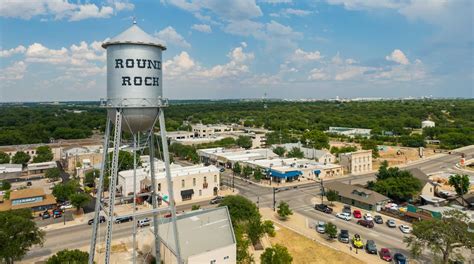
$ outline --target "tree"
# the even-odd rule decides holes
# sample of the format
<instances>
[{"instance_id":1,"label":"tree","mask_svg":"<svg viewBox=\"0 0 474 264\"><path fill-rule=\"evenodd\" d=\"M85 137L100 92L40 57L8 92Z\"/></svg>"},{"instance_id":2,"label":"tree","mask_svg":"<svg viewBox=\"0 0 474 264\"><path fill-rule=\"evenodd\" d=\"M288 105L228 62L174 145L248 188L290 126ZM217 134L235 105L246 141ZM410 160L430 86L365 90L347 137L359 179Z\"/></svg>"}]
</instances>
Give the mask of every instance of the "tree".
<instances>
[{"instance_id":1,"label":"tree","mask_svg":"<svg viewBox=\"0 0 474 264\"><path fill-rule=\"evenodd\" d=\"M198 210L202 207L199 205L192 205L192 206L191 210L194 211L194 210Z\"/></svg>"},{"instance_id":2,"label":"tree","mask_svg":"<svg viewBox=\"0 0 474 264\"><path fill-rule=\"evenodd\" d=\"M274 148L273 147L273 152L279 156L279 157L283 157L286 151L286 149L284 147L278 146Z\"/></svg>"},{"instance_id":3,"label":"tree","mask_svg":"<svg viewBox=\"0 0 474 264\"><path fill-rule=\"evenodd\" d=\"M126 151L120 150L119 152L118 167L118 171L130 170L133 169L134 164L133 157L133 153ZM109 153L108 161L109 163L109 168L111 167L112 157L113 153ZM141 166L141 162L139 158L139 155L137 155L137 160L136 158L137 166Z\"/></svg>"},{"instance_id":4,"label":"tree","mask_svg":"<svg viewBox=\"0 0 474 264\"><path fill-rule=\"evenodd\" d=\"M265 220L262 224L265 234L266 232L269 236L274 237L275 235L275 228L273 222L270 220Z\"/></svg>"},{"instance_id":5,"label":"tree","mask_svg":"<svg viewBox=\"0 0 474 264\"><path fill-rule=\"evenodd\" d=\"M14 263L14 261L19 261L28 251L33 245L38 245L42 246L44 239L44 232L40 230L32 219L32 213L30 209L21 209L17 210L13 210L0 212L0 241L2 241L2 245L0 248L0 261L7 263Z\"/></svg>"},{"instance_id":6,"label":"tree","mask_svg":"<svg viewBox=\"0 0 474 264\"><path fill-rule=\"evenodd\" d=\"M287 157L290 158L302 158L304 157L304 153L300 150L301 149L297 147L293 147L287 154Z\"/></svg>"},{"instance_id":7,"label":"tree","mask_svg":"<svg viewBox=\"0 0 474 264\"><path fill-rule=\"evenodd\" d=\"M311 147L317 149L322 149L324 148L329 149L329 138L324 132L317 130L312 130L304 133L302 137L302 142L308 143L307 144Z\"/></svg>"},{"instance_id":8,"label":"tree","mask_svg":"<svg viewBox=\"0 0 474 264\"><path fill-rule=\"evenodd\" d=\"M236 144L241 147L246 149L250 149L252 146L252 139L250 137L246 136L239 136L236 141Z\"/></svg>"},{"instance_id":9,"label":"tree","mask_svg":"<svg viewBox=\"0 0 474 264\"><path fill-rule=\"evenodd\" d=\"M242 196L231 195L229 196L225 196L221 202L219 206L227 206L234 226L241 222L246 222L253 218L260 218L261 216L256 205L246 198Z\"/></svg>"},{"instance_id":10,"label":"tree","mask_svg":"<svg viewBox=\"0 0 474 264\"><path fill-rule=\"evenodd\" d=\"M12 163L17 164L22 164L24 168L28 162L32 158L28 154L22 151L17 151L13 157L12 158Z\"/></svg>"},{"instance_id":11,"label":"tree","mask_svg":"<svg viewBox=\"0 0 474 264\"><path fill-rule=\"evenodd\" d=\"M290 209L289 204L283 201L280 201L277 212L280 218L285 219L289 216L293 214L292 210Z\"/></svg>"},{"instance_id":12,"label":"tree","mask_svg":"<svg viewBox=\"0 0 474 264\"><path fill-rule=\"evenodd\" d=\"M241 225L238 225L234 226L234 231L236 240L237 248L236 252L237 254L236 259L237 257L237 263L242 264L249 264L254 263L253 257L254 256L249 253L248 249L250 245L250 241L245 235L245 227Z\"/></svg>"},{"instance_id":13,"label":"tree","mask_svg":"<svg viewBox=\"0 0 474 264\"><path fill-rule=\"evenodd\" d=\"M232 169L235 175L236 174L240 174L241 172L241 167L239 163L237 163L239 162L235 163Z\"/></svg>"},{"instance_id":14,"label":"tree","mask_svg":"<svg viewBox=\"0 0 474 264\"><path fill-rule=\"evenodd\" d=\"M361 143L360 143L363 150L372 150L372 157L374 158L378 158L379 156L378 146L376 141L368 139L364 139L366 140L362 140Z\"/></svg>"},{"instance_id":15,"label":"tree","mask_svg":"<svg viewBox=\"0 0 474 264\"><path fill-rule=\"evenodd\" d=\"M328 236L329 239L333 239L337 237L337 228L333 223L329 222L325 225L325 231Z\"/></svg>"},{"instance_id":16,"label":"tree","mask_svg":"<svg viewBox=\"0 0 474 264\"><path fill-rule=\"evenodd\" d=\"M448 184L455 188L456 193L460 196L462 201L463 201L463 195L467 193L469 189L470 183L468 175L460 175L458 174L454 175L450 175Z\"/></svg>"},{"instance_id":17,"label":"tree","mask_svg":"<svg viewBox=\"0 0 474 264\"><path fill-rule=\"evenodd\" d=\"M70 199L71 203L77 210L78 211L87 204L90 200L91 199L90 196L85 193L75 193L71 195L70 194Z\"/></svg>"},{"instance_id":18,"label":"tree","mask_svg":"<svg viewBox=\"0 0 474 264\"><path fill-rule=\"evenodd\" d=\"M51 168L45 171L45 177L51 180L52 181L57 181L60 177L60 169L56 167L57 168Z\"/></svg>"},{"instance_id":19,"label":"tree","mask_svg":"<svg viewBox=\"0 0 474 264\"><path fill-rule=\"evenodd\" d=\"M12 189L11 188L11 183L5 180L1 180L3 181L0 181L0 190L4 191Z\"/></svg>"},{"instance_id":20,"label":"tree","mask_svg":"<svg viewBox=\"0 0 474 264\"><path fill-rule=\"evenodd\" d=\"M99 177L100 177L100 170L96 169L92 169L94 170L88 171L85 175L84 180L84 184L90 187L96 186L95 185L95 179Z\"/></svg>"},{"instance_id":21,"label":"tree","mask_svg":"<svg viewBox=\"0 0 474 264\"><path fill-rule=\"evenodd\" d=\"M269 248L266 248L264 252L262 254L260 259L262 264L291 264L293 259L289 252L287 248L279 244L276 244Z\"/></svg>"},{"instance_id":22,"label":"tree","mask_svg":"<svg viewBox=\"0 0 474 264\"><path fill-rule=\"evenodd\" d=\"M253 173L253 169L251 167L247 166L246 165L243 169L242 173L245 178L249 178L249 176Z\"/></svg>"},{"instance_id":23,"label":"tree","mask_svg":"<svg viewBox=\"0 0 474 264\"><path fill-rule=\"evenodd\" d=\"M256 169L254 172L254 174L253 174L256 181L258 182L263 178L263 174L261 170L260 169Z\"/></svg>"},{"instance_id":24,"label":"tree","mask_svg":"<svg viewBox=\"0 0 474 264\"><path fill-rule=\"evenodd\" d=\"M65 183L61 183L54 186L52 193L58 201L62 202L67 201L69 200L71 195L75 193L79 185L77 181L72 180Z\"/></svg>"},{"instance_id":25,"label":"tree","mask_svg":"<svg viewBox=\"0 0 474 264\"><path fill-rule=\"evenodd\" d=\"M77 249L72 250L66 249L65 249L58 252L54 255L49 258L46 262L46 264L55 264L72 263L70 264L77 263L86 263L88 262L89 254L88 252L81 251Z\"/></svg>"},{"instance_id":26,"label":"tree","mask_svg":"<svg viewBox=\"0 0 474 264\"><path fill-rule=\"evenodd\" d=\"M260 217L255 217L250 219L246 225L247 229L246 233L247 233L248 237L254 246L255 245L256 245L260 238L262 237L265 232L264 226L262 224Z\"/></svg>"},{"instance_id":27,"label":"tree","mask_svg":"<svg viewBox=\"0 0 474 264\"><path fill-rule=\"evenodd\" d=\"M419 221L413 224L413 231L411 237L405 237L404 241L410 249L411 252L414 257L419 257L424 249L430 249L434 255L441 254L442 259L442 263L449 263L454 250L457 248L474 249L474 233L468 231L469 217L463 212L456 210L451 210L443 213L443 218Z\"/></svg>"},{"instance_id":28,"label":"tree","mask_svg":"<svg viewBox=\"0 0 474 264\"><path fill-rule=\"evenodd\" d=\"M10 156L6 153L2 151L0 151L0 164L6 164L10 163Z\"/></svg>"},{"instance_id":29,"label":"tree","mask_svg":"<svg viewBox=\"0 0 474 264\"><path fill-rule=\"evenodd\" d=\"M328 201L332 204L332 202L337 201L339 197L339 193L337 191L333 190L329 190L325 192L325 195Z\"/></svg>"},{"instance_id":30,"label":"tree","mask_svg":"<svg viewBox=\"0 0 474 264\"><path fill-rule=\"evenodd\" d=\"M53 160L53 154L50 147L48 146L39 146L36 150L36 155L33 159L33 162L36 163L51 161Z\"/></svg>"}]
</instances>

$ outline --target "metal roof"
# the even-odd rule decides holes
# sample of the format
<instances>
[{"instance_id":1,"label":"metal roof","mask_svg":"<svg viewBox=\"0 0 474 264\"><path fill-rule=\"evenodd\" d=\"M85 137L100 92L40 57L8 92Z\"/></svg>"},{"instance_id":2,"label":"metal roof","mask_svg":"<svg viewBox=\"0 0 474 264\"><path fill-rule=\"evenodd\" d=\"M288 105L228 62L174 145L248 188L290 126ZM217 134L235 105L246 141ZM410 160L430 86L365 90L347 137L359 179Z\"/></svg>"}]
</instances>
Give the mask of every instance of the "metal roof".
<instances>
[{"instance_id":1,"label":"metal roof","mask_svg":"<svg viewBox=\"0 0 474 264\"><path fill-rule=\"evenodd\" d=\"M133 44L144 45L155 46L161 48L162 50L166 50L166 48L163 44L159 43L159 40L151 36L145 32L139 27L134 23L132 26L123 32L111 39L103 43L101 47L106 48L110 45L121 44Z\"/></svg>"}]
</instances>

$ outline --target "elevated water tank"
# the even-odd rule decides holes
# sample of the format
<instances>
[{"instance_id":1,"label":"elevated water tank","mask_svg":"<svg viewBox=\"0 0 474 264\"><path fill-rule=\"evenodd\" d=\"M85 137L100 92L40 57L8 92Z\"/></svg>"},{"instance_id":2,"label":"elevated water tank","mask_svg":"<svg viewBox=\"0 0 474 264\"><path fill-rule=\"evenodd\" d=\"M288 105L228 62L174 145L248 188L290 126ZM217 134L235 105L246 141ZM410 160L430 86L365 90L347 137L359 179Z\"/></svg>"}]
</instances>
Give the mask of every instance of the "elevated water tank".
<instances>
[{"instance_id":1,"label":"elevated water tank","mask_svg":"<svg viewBox=\"0 0 474 264\"><path fill-rule=\"evenodd\" d=\"M162 97L162 51L167 48L145 32L134 23L130 28L113 38L103 43L101 46L107 50L107 104L109 117L115 122L116 108L123 108L122 130L134 133L146 131L151 128L157 116Z\"/></svg>"}]
</instances>

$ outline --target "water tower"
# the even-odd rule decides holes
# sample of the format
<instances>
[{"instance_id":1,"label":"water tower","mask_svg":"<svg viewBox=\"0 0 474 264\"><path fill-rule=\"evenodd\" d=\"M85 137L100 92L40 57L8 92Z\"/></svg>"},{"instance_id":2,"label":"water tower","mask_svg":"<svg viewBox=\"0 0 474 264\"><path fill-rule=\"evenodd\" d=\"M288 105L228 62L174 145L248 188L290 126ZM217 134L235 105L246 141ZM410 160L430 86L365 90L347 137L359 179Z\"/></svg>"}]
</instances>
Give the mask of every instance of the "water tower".
<instances>
[{"instance_id":1,"label":"water tower","mask_svg":"<svg viewBox=\"0 0 474 264\"><path fill-rule=\"evenodd\" d=\"M153 214L153 228L155 240L155 252L158 264L160 261L160 239L158 235L158 212L170 212L172 217L174 237L176 238L176 253L179 264L181 259L176 221L176 213L169 163L169 158L164 115L164 109L167 105L167 101L162 96L162 51L166 50L165 46L139 28L134 21L132 26L120 34L102 44L107 51L107 98L103 105L107 110L107 119L104 143L102 164L97 191L94 220L91 241L89 263L93 263L97 245L99 222L99 218L101 210L106 214L107 224L105 239L105 264L110 263L110 257L115 217L114 210L116 195L116 187L119 164L119 151L123 132L131 133L133 139L134 171L134 190L133 195L123 194L121 198L133 198L133 211L126 215L133 218L133 228L131 232L133 237L133 263L136 259L136 251L137 217ZM136 205L137 192L136 187L136 153L140 147L148 147L150 155L151 192L147 194L151 196L153 210L136 212ZM157 122L159 123L169 196L169 206L159 209L157 203L158 195L156 191L154 161L154 127ZM106 171L110 172L109 196L103 199L102 195L104 178ZM111 161L107 161L112 128L113 126L112 149ZM137 146L137 139L142 135L146 138L146 146Z\"/></svg>"}]
</instances>

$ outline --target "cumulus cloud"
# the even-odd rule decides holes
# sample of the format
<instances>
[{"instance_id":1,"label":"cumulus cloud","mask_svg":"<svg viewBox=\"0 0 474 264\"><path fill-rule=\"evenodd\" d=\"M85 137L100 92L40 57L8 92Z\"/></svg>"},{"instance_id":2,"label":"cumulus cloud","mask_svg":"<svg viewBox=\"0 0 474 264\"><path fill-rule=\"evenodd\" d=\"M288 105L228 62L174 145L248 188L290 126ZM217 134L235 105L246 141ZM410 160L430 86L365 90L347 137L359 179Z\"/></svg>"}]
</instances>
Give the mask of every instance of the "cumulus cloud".
<instances>
[{"instance_id":1,"label":"cumulus cloud","mask_svg":"<svg viewBox=\"0 0 474 264\"><path fill-rule=\"evenodd\" d=\"M302 16L307 16L313 13L313 11L300 9L287 8L282 10L278 13L271 13L270 16L274 17L285 16L283 17L297 16L304 17Z\"/></svg>"},{"instance_id":2,"label":"cumulus cloud","mask_svg":"<svg viewBox=\"0 0 474 264\"><path fill-rule=\"evenodd\" d=\"M212 33L212 29L209 25L205 24L193 24L191 28L197 31L199 31L205 33Z\"/></svg>"},{"instance_id":3,"label":"cumulus cloud","mask_svg":"<svg viewBox=\"0 0 474 264\"><path fill-rule=\"evenodd\" d=\"M23 45L19 45L18 47L6 50L0 50L0 57L8 57L12 56L16 54L21 54L25 52L26 50L26 49Z\"/></svg>"},{"instance_id":4,"label":"cumulus cloud","mask_svg":"<svg viewBox=\"0 0 474 264\"><path fill-rule=\"evenodd\" d=\"M285 4L292 3L292 0L260 0L259 2L271 4Z\"/></svg>"},{"instance_id":5,"label":"cumulus cloud","mask_svg":"<svg viewBox=\"0 0 474 264\"><path fill-rule=\"evenodd\" d=\"M23 0L3 0L0 6L0 16L3 17L19 18L27 20L39 16L43 20L50 18L57 20L66 19L71 21L75 21L92 18L107 18L113 15L114 11L132 10L134 5L125 1L115 1L109 5L100 6L90 3L72 3L68 0L37 0L33 1Z\"/></svg>"},{"instance_id":6,"label":"cumulus cloud","mask_svg":"<svg viewBox=\"0 0 474 264\"><path fill-rule=\"evenodd\" d=\"M155 36L166 44L172 44L185 48L191 48L191 44L190 44L185 40L183 36L176 32L176 31L173 27L169 26L156 33L155 32Z\"/></svg>"},{"instance_id":7,"label":"cumulus cloud","mask_svg":"<svg viewBox=\"0 0 474 264\"><path fill-rule=\"evenodd\" d=\"M385 59L389 61L393 61L394 62L405 65L409 64L409 60L408 59L402 51L398 49L395 49L391 54L386 56Z\"/></svg>"},{"instance_id":8,"label":"cumulus cloud","mask_svg":"<svg viewBox=\"0 0 474 264\"><path fill-rule=\"evenodd\" d=\"M296 61L316 61L321 59L321 53L318 51L311 52L307 52L303 50L298 48L294 52L292 59Z\"/></svg>"},{"instance_id":9,"label":"cumulus cloud","mask_svg":"<svg viewBox=\"0 0 474 264\"><path fill-rule=\"evenodd\" d=\"M16 61L18 62L14 62L11 66L5 68L0 71L0 80L5 81L18 80L23 78L26 71L27 67L26 63L23 61Z\"/></svg>"}]
</instances>

